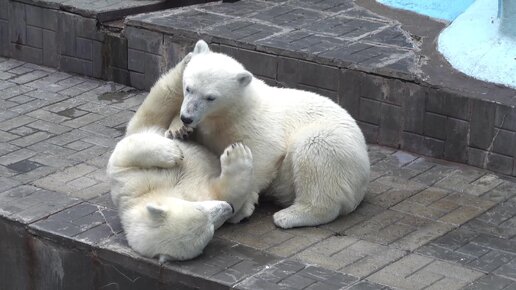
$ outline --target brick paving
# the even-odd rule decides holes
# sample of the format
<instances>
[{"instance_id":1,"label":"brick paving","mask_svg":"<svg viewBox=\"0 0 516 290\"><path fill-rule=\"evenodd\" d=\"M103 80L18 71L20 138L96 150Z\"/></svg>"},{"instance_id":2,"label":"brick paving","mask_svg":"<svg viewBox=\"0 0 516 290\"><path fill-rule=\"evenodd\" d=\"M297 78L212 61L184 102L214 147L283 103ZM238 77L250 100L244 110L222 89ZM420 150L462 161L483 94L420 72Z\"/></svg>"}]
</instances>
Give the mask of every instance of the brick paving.
<instances>
[{"instance_id":1,"label":"brick paving","mask_svg":"<svg viewBox=\"0 0 516 290\"><path fill-rule=\"evenodd\" d=\"M480 169L429 158L386 147L371 145L369 149L372 165L371 182L365 199L355 212L323 226L286 230L277 229L272 222L272 213L279 208L264 201L249 221L234 225L226 225L217 231L215 239L200 259L176 265L210 277L214 281L233 284L242 289L266 288L271 289L381 289L385 288L428 289L513 289L516 285L516 180ZM123 85L82 77L11 59L0 58L0 215L27 224L36 232L46 232L66 240L79 241L96 247L115 248L124 244L121 226L109 198L109 187L104 171L109 154L124 132L124 127L147 93ZM243 258L240 247L255 249L253 259ZM233 244L232 249L218 246L222 240ZM219 253L228 255L225 261Z\"/></svg>"}]
</instances>

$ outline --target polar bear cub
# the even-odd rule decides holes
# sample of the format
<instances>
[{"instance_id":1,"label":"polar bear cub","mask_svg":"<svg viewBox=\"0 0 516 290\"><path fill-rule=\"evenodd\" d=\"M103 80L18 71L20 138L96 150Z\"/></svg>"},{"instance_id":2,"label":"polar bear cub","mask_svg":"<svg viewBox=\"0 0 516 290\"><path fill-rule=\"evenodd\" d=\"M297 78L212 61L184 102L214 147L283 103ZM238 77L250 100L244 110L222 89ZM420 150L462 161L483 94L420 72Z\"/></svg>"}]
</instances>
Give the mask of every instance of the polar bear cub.
<instances>
[{"instance_id":1,"label":"polar bear cub","mask_svg":"<svg viewBox=\"0 0 516 290\"><path fill-rule=\"evenodd\" d=\"M185 67L192 57L192 53L190 53L174 67L162 75L159 79L153 86L145 99L129 122L126 131L126 136L133 134L147 128L159 128L167 131L167 137L178 137L185 136L191 133L191 128L186 128L180 119L180 110L183 99L183 73ZM232 222L237 222L253 213L258 199L258 192L249 191L245 196L246 199L241 207L235 207L236 211L234 215L229 221Z\"/></svg>"},{"instance_id":2,"label":"polar bear cub","mask_svg":"<svg viewBox=\"0 0 516 290\"><path fill-rule=\"evenodd\" d=\"M134 250L144 256L151 257L159 256L161 263L165 260L183 260L197 257L212 238L215 230L234 214L244 203L249 193L252 174L252 155L250 149L241 144L231 144L220 157L220 166L216 157L201 146L177 140L172 140L163 136L164 130L147 129L123 138L116 146L108 162L107 173L111 180L111 193L114 203L118 206L120 218L129 244Z\"/></svg>"},{"instance_id":3,"label":"polar bear cub","mask_svg":"<svg viewBox=\"0 0 516 290\"><path fill-rule=\"evenodd\" d=\"M200 40L195 46L192 57L184 70L183 79L183 89L184 97L180 112L182 121L187 127L195 128L195 139L215 153L221 153L227 145L239 141L250 147L254 157L254 176L251 187L253 192L264 192L273 196L286 208L274 214L274 223L281 228L318 225L332 221L338 216L353 211L363 199L368 182L370 167L366 144L362 133L355 121L344 109L327 98L307 91L273 87L256 78L234 59L224 54L212 52L204 41Z\"/></svg>"},{"instance_id":4,"label":"polar bear cub","mask_svg":"<svg viewBox=\"0 0 516 290\"><path fill-rule=\"evenodd\" d=\"M128 124L125 137L116 146L108 162L107 173L111 181L111 193L113 201L119 208L119 214L129 245L137 252L148 257L159 256L161 263L165 260L183 260L193 258L201 253L212 237L215 229L238 211L252 212L258 196L250 194L250 180L252 176L252 155L249 148L241 144L233 144L227 147L219 161L213 153L198 145L174 139L165 138L163 134L176 116L179 121L179 110L183 98L182 87L183 70L192 55L188 55L177 65L162 76L153 87L144 101ZM184 128L175 131L168 137L178 137L188 132Z\"/></svg>"}]
</instances>

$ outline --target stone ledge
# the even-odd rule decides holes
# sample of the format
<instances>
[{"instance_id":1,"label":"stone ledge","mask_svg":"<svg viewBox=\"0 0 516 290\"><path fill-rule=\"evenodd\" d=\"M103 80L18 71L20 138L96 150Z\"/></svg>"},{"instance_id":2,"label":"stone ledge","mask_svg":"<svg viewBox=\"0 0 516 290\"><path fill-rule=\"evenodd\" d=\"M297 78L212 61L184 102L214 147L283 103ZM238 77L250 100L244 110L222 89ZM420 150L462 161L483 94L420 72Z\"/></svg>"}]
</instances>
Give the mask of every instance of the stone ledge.
<instances>
[{"instance_id":1,"label":"stone ledge","mask_svg":"<svg viewBox=\"0 0 516 290\"><path fill-rule=\"evenodd\" d=\"M101 22L111 21L122 18L128 15L185 6L194 4L205 3L209 1L205 0L174 0L170 1L158 0L147 0L143 1L135 0L119 0L97 1L63 0L10 0L10 1L23 3L34 6L56 10L60 10L83 16L89 18L94 18Z\"/></svg>"},{"instance_id":2,"label":"stone ledge","mask_svg":"<svg viewBox=\"0 0 516 290\"><path fill-rule=\"evenodd\" d=\"M331 12L322 7L308 8L306 2L300 1L270 5L265 1L249 0L233 4L215 3L137 15L127 18L124 34L128 41L129 76L132 85L141 88L149 88L157 77L190 51L197 39L202 38L209 42L213 49L233 56L259 77L271 84L309 90L328 96L348 110L361 126L369 143L385 145L435 157L485 168L507 175L516 175L515 151L507 148L516 138L516 130L512 120L516 113L516 91L502 88L497 95L478 95L452 88L436 86L424 81L425 77L416 59L420 53L417 42L408 37L408 33L400 29L396 21L372 13L350 2ZM355 18L357 10L365 14L362 18ZM404 56L393 62L393 55Z\"/></svg>"},{"instance_id":3,"label":"stone ledge","mask_svg":"<svg viewBox=\"0 0 516 290\"><path fill-rule=\"evenodd\" d=\"M422 49L430 40L423 43L402 27L396 18L374 13L351 1L327 1L315 3L299 0L281 4L258 0L245 0L232 3L211 3L136 15L126 18L125 26L108 24L98 27L97 20L65 11L39 7L28 1L0 0L0 55L58 68L62 70L131 85L140 89L149 89L158 77L191 50L195 41L201 37L210 42L214 49L234 56L252 72L272 85L280 85L315 91L331 98L347 109L359 123L369 143L386 145L433 157L464 163L508 175L516 176L516 152L511 144L516 143L516 91L482 84L482 89L474 92L451 86L427 75L428 66L422 65L418 59L439 59L436 55Z\"/></svg>"},{"instance_id":4,"label":"stone ledge","mask_svg":"<svg viewBox=\"0 0 516 290\"><path fill-rule=\"evenodd\" d=\"M0 276L0 289L21 289L47 287L56 287L60 289L93 289L112 284L124 289L146 289L152 286L180 287L182 289L298 289L310 286L328 289L357 289L363 284L380 289L390 289L385 286L366 281L358 282L359 278L330 270L279 257L225 240L213 239L200 257L190 261L168 263L161 265L154 259L143 258L132 251L127 245L117 221L106 217L111 210L84 202L29 223L20 222L4 216L0 218L0 228L2 244L0 251L2 257ZM81 216L85 224L75 225L77 229L92 228L73 237L71 226L62 225ZM104 215L95 215L95 209L104 211Z\"/></svg>"}]
</instances>

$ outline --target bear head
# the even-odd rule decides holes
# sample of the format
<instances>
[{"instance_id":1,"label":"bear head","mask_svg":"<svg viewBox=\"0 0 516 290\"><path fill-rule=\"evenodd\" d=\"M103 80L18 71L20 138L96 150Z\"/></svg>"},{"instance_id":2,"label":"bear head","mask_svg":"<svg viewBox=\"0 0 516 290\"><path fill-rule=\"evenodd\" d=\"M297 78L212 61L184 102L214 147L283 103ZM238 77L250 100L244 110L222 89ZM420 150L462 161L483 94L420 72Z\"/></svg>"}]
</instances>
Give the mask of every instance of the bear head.
<instances>
[{"instance_id":1,"label":"bear head","mask_svg":"<svg viewBox=\"0 0 516 290\"><path fill-rule=\"evenodd\" d=\"M185 125L192 128L208 117L216 116L218 114L223 114L225 109L232 106L236 103L234 98L241 98L245 89L253 81L253 75L249 72L237 61L228 55L212 52L206 42L199 40L196 44L192 53L192 57L185 69L183 76L183 89L184 97L181 109L181 119Z\"/></svg>"},{"instance_id":2,"label":"bear head","mask_svg":"<svg viewBox=\"0 0 516 290\"><path fill-rule=\"evenodd\" d=\"M159 200L133 206L124 211L121 216L128 243L138 253L147 257L159 257L161 263L167 260L184 260L191 259L201 254L205 247L213 237L214 230L222 225L232 215L234 210L230 204L224 201L203 201L193 202L170 197L166 197Z\"/></svg>"}]
</instances>

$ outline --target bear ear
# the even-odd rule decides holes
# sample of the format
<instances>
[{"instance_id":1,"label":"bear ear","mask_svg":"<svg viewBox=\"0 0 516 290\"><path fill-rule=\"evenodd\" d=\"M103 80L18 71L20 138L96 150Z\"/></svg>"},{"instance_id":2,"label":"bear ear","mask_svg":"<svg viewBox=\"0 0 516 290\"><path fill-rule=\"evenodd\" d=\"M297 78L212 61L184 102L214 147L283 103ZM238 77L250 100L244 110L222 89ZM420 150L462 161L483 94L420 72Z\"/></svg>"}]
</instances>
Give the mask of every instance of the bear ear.
<instances>
[{"instance_id":1,"label":"bear ear","mask_svg":"<svg viewBox=\"0 0 516 290\"><path fill-rule=\"evenodd\" d=\"M210 52L210 49L207 43L203 40L199 40L196 44L193 51L193 54L197 54L206 53Z\"/></svg>"},{"instance_id":2,"label":"bear ear","mask_svg":"<svg viewBox=\"0 0 516 290\"><path fill-rule=\"evenodd\" d=\"M236 79L241 86L241 87L245 87L246 86L251 82L252 78L253 77L251 73L247 71L243 71L245 72L238 73L236 77Z\"/></svg>"},{"instance_id":3,"label":"bear ear","mask_svg":"<svg viewBox=\"0 0 516 290\"><path fill-rule=\"evenodd\" d=\"M146 207L152 219L153 218L155 220L163 220L166 216L166 210L162 207L156 204L150 203L146 205Z\"/></svg>"}]
</instances>

